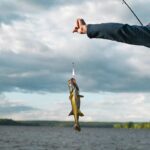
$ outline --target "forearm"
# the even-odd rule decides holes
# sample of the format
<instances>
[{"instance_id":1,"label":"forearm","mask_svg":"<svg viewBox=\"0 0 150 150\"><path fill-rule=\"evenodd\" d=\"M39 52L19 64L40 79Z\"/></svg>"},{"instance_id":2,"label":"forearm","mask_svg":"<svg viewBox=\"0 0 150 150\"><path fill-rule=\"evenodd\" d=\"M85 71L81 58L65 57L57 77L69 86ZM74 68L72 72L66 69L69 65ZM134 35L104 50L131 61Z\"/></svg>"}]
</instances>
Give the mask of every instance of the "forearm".
<instances>
[{"instance_id":1,"label":"forearm","mask_svg":"<svg viewBox=\"0 0 150 150\"><path fill-rule=\"evenodd\" d=\"M103 24L91 24L87 25L87 34L89 38L99 38L112 40L126 43L130 44L141 45L145 46L150 47L150 27L148 26L131 26L126 24L110 23L105 23Z\"/></svg>"}]
</instances>

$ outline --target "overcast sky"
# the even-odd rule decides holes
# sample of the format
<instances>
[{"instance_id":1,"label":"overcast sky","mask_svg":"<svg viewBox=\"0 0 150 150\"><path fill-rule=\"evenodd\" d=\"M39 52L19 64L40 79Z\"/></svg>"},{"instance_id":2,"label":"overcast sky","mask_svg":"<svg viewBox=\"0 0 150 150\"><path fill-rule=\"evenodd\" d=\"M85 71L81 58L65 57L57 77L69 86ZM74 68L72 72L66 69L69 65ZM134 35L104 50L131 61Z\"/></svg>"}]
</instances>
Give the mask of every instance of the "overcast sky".
<instances>
[{"instance_id":1,"label":"overcast sky","mask_svg":"<svg viewBox=\"0 0 150 150\"><path fill-rule=\"evenodd\" d=\"M73 118L67 116L70 111L70 103L68 99L68 94L67 81L71 76L72 62L75 62L77 79L81 94L84 94L85 98L82 102L81 109L86 116L80 120L87 121L150 121L150 49L142 46L135 46L106 40L94 39L90 39L85 35L72 34L72 31L76 18L84 18L87 24L110 22L115 22L131 24L139 24L126 6L122 4L122 0L75 0L51 0L1 0L0 3L0 118L10 118L20 120L36 120L40 119L45 120L72 120ZM127 1L145 25L150 22L149 15L150 0L127 0Z\"/></svg>"}]
</instances>

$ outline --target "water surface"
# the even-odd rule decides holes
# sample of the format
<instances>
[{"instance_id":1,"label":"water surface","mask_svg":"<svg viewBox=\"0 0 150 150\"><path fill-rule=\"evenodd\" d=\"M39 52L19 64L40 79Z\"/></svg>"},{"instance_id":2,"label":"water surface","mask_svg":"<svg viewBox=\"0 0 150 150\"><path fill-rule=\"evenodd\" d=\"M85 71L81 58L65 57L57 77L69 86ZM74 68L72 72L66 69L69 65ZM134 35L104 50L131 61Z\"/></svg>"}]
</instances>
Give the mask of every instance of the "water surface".
<instances>
[{"instance_id":1,"label":"water surface","mask_svg":"<svg viewBox=\"0 0 150 150\"><path fill-rule=\"evenodd\" d=\"M12 126L0 126L0 150L149 150L150 148L150 130L146 130L124 129L114 129L92 128L82 128L82 131L79 133L75 131L71 128L41 127L26 127L20 126L22 127Z\"/></svg>"}]
</instances>

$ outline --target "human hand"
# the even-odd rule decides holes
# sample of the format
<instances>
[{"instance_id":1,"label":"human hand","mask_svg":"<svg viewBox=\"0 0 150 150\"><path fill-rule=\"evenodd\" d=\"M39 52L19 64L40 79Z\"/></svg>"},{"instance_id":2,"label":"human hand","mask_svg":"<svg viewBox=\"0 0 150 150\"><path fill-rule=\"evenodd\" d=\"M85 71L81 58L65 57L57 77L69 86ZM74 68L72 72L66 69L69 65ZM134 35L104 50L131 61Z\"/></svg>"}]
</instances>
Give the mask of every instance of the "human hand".
<instances>
[{"instance_id":1,"label":"human hand","mask_svg":"<svg viewBox=\"0 0 150 150\"><path fill-rule=\"evenodd\" d=\"M73 34L75 32L82 34L86 34L87 32L87 26L84 20L80 18L81 19L77 19L75 26L73 30Z\"/></svg>"}]
</instances>

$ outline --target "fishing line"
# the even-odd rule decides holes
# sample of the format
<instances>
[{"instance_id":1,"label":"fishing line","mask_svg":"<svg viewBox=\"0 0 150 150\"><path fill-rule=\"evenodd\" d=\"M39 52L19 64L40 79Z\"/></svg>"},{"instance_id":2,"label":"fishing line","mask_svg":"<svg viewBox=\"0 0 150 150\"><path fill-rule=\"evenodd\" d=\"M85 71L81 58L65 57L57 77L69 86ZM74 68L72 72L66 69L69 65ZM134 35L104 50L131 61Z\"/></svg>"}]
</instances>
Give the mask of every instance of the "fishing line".
<instances>
[{"instance_id":1,"label":"fishing line","mask_svg":"<svg viewBox=\"0 0 150 150\"><path fill-rule=\"evenodd\" d=\"M143 24L139 18L138 17L133 10L125 0L123 0L123 2L129 9L138 21L139 22L142 27L143 25Z\"/></svg>"}]
</instances>

